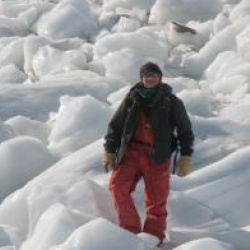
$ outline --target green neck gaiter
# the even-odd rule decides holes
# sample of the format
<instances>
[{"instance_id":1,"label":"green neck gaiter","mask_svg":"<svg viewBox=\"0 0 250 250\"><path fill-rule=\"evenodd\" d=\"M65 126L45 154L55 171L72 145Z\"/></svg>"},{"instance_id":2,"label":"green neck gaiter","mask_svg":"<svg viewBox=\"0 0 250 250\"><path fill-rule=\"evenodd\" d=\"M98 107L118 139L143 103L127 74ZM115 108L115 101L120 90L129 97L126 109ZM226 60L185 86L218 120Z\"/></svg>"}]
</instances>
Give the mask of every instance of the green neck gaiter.
<instances>
[{"instance_id":1,"label":"green neck gaiter","mask_svg":"<svg viewBox=\"0 0 250 250\"><path fill-rule=\"evenodd\" d=\"M145 99L149 99L153 97L156 93L158 89L158 84L156 87L152 88L145 88L144 85L140 85L139 87L138 85L137 92L141 98Z\"/></svg>"}]
</instances>

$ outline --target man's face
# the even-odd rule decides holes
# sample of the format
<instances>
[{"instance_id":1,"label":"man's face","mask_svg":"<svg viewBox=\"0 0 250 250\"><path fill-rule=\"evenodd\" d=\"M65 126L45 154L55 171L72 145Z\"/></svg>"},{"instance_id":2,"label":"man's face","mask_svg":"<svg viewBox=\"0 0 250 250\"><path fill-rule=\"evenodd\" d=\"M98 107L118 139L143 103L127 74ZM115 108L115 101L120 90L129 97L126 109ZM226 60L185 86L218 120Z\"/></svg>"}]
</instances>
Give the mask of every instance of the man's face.
<instances>
[{"instance_id":1,"label":"man's face","mask_svg":"<svg viewBox=\"0 0 250 250\"><path fill-rule=\"evenodd\" d=\"M157 85L158 85L160 81L160 77L159 73L149 72L151 73L146 73L142 75L142 81L144 85L144 87L149 88L153 88Z\"/></svg>"}]
</instances>

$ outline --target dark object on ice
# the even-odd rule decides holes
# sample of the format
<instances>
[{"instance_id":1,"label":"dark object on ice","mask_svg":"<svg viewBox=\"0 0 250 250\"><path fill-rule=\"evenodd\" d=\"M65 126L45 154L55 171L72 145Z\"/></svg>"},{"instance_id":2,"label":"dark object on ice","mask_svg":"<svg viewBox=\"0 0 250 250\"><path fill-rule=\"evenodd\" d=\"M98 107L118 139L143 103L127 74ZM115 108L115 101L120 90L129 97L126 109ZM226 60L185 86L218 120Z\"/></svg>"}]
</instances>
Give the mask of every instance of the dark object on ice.
<instances>
[{"instance_id":1,"label":"dark object on ice","mask_svg":"<svg viewBox=\"0 0 250 250\"><path fill-rule=\"evenodd\" d=\"M174 30L179 33L190 33L194 35L197 33L196 30L193 29L188 27L176 22L172 22Z\"/></svg>"}]
</instances>

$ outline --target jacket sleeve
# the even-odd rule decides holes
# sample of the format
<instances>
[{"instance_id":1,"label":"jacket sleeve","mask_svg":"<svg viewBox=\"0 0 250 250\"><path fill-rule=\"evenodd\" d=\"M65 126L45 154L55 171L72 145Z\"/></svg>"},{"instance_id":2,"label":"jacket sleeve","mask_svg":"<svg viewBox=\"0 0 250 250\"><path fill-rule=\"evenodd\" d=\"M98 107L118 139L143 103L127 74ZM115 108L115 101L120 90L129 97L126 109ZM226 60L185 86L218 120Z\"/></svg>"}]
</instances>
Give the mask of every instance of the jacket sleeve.
<instances>
[{"instance_id":1,"label":"jacket sleeve","mask_svg":"<svg viewBox=\"0 0 250 250\"><path fill-rule=\"evenodd\" d=\"M108 152L112 153L116 153L119 148L120 147L124 124L126 118L127 108L127 98L125 98L120 105L109 123L106 135L104 138L105 140L104 147Z\"/></svg>"},{"instance_id":2,"label":"jacket sleeve","mask_svg":"<svg viewBox=\"0 0 250 250\"><path fill-rule=\"evenodd\" d=\"M176 97L174 97L173 103L171 109L171 117L172 123L177 133L177 138L180 144L181 150L181 155L188 155L188 156L192 155L193 151L194 134L193 133L191 123L183 103L181 100Z\"/></svg>"}]
</instances>

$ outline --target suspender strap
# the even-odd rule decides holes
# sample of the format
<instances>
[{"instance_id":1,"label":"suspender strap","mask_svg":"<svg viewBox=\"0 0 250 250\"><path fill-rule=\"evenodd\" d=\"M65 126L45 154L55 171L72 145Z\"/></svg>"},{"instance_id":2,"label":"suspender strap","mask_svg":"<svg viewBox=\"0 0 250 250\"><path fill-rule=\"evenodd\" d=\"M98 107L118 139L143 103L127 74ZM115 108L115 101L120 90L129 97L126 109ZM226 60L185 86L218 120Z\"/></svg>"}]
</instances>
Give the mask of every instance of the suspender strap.
<instances>
[{"instance_id":1,"label":"suspender strap","mask_svg":"<svg viewBox=\"0 0 250 250\"><path fill-rule=\"evenodd\" d=\"M173 163L172 174L176 174L177 168L178 167L177 164L177 160L179 151L179 147L177 146L174 154Z\"/></svg>"}]
</instances>

